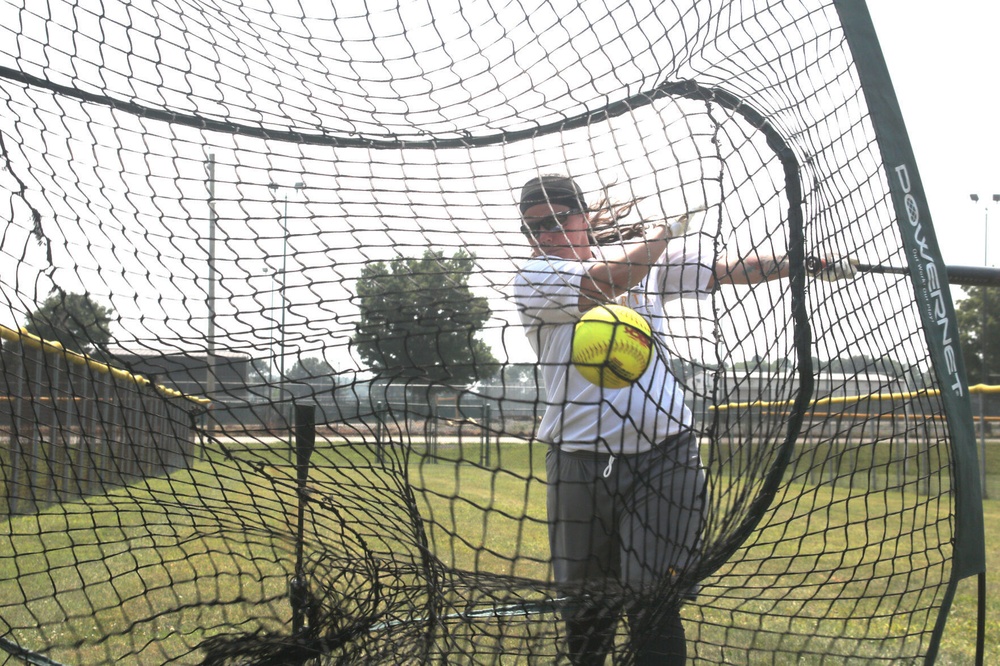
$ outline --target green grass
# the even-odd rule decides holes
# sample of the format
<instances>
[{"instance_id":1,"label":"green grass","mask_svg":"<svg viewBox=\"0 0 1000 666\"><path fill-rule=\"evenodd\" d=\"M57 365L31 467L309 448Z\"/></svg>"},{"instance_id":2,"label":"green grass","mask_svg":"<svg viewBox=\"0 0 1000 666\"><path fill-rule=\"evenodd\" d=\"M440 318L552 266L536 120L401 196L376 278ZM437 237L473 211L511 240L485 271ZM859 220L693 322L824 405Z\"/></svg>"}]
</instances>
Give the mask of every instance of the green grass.
<instances>
[{"instance_id":1,"label":"green grass","mask_svg":"<svg viewBox=\"0 0 1000 666\"><path fill-rule=\"evenodd\" d=\"M236 451L239 465L216 454L187 471L77 503L69 503L0 523L0 635L11 625L18 640L28 647L49 646L48 657L67 664L197 662L191 648L207 637L240 627L283 632L291 621L286 586L294 569L296 504L293 470L285 453L261 444ZM888 491L871 496L843 484L814 486L795 482L778 498L763 525L737 559L706 582L701 602L685 609L701 663L755 664L755 651L777 651L796 663L863 663L911 649L938 599L921 590L947 569L925 545L935 534L906 526L923 525L936 509L934 497ZM510 445L488 470L477 466L479 449L441 446L437 460L412 455L407 479L399 473L404 463L387 455L385 465L367 447L321 446L314 454L310 482L314 503L335 502L309 515L308 539L354 563L340 570L337 562L313 559L310 563L337 595L360 590L377 577L389 590L419 602L424 593L419 571L393 576L366 568L361 543L384 561L420 565L423 538L445 569L487 571L530 581L548 578L544 498L544 448ZM975 653L977 591L975 579L961 582L942 643L939 664L969 664ZM515 653L532 641L551 641L552 615L541 617L530 638L523 620L494 620L481 625L487 635L456 635L455 642L484 650L502 628L510 655L503 663L529 663ZM989 583L986 663L1000 663L1000 584ZM1000 567L1000 500L985 501L988 568ZM869 532L858 518L880 516L881 532ZM464 594L460 586L444 594L453 603ZM511 584L510 593L530 591L530 585ZM415 529L413 507L419 511L421 529ZM321 550L309 548L306 556L317 557ZM388 600L377 610L392 611Z\"/></svg>"},{"instance_id":2,"label":"green grass","mask_svg":"<svg viewBox=\"0 0 1000 666\"><path fill-rule=\"evenodd\" d=\"M1000 579L996 576L1000 568L1000 498L1000 477L990 476L989 480L996 483L997 491L991 494L991 499L984 500L986 559L987 578L986 592L985 664L1000 664ZM973 663L975 641L977 630L978 596L978 576L962 580L959 584L943 638L940 656L938 663L944 665L953 664L957 665Z\"/></svg>"},{"instance_id":3,"label":"green grass","mask_svg":"<svg viewBox=\"0 0 1000 666\"><path fill-rule=\"evenodd\" d=\"M820 516L811 516L805 506L779 503L762 528L704 592L702 605L688 607L687 614L699 640L699 655L708 663L749 664L766 662L764 656L771 651L781 655L776 663L870 663L898 656L901 645L911 645L902 653L913 652L917 633L940 599L923 590L921 585L949 572L938 554L926 550L928 535L911 529L922 509L904 507L900 498L891 496L881 505L860 494L852 497L846 488L820 488L815 499L834 507ZM938 657L937 664L974 664L976 633L976 581L961 582ZM1000 566L1000 548L997 544L1000 503L986 502L988 567ZM994 621L987 631L985 664L997 663L1000 653L995 644L999 628ZM1000 588L991 584L987 611L994 619L1000 608ZM876 532L848 519L863 512L883 528ZM707 600L721 590L725 598ZM787 617L773 617L775 610Z\"/></svg>"}]
</instances>

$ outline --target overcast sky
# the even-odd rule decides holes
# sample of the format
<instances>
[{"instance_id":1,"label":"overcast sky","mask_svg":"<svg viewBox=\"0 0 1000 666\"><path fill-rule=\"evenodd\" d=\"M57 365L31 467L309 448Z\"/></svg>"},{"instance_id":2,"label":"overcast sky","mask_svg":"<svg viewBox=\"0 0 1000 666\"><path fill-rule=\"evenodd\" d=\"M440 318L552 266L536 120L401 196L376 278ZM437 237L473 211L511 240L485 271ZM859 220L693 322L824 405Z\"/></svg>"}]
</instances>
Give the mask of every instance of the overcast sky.
<instances>
[{"instance_id":1,"label":"overcast sky","mask_svg":"<svg viewBox=\"0 0 1000 666\"><path fill-rule=\"evenodd\" d=\"M991 204L992 194L1000 194L1000 131L998 127L997 82L1000 68L996 36L1000 31L1000 3L995 0L958 0L945 6L929 0L871 0L869 5L907 125L945 262L951 265L982 265L984 261L984 215L988 208L992 219L989 245L990 265L1000 265L1000 204ZM274 264L268 273L247 277L243 282L256 300L246 308L274 312ZM158 303L138 300L136 305L151 322L163 292L148 288ZM265 180L258 184L257 201L269 216L273 208ZM84 267L92 273L101 268L101 255L79 256L75 261L92 263ZM116 238L88 247L90 252L110 252ZM264 248L275 256L279 235L272 229L271 245ZM296 191L292 189L293 212L301 217L301 205L295 201ZM309 186L323 188L324 183L311 173ZM20 321L20 316L0 316L0 323ZM141 179L123 190L150 185ZM316 192L309 194L310 205L319 206ZM973 191L981 196L977 206L968 197ZM507 190L499 186L489 191L507 196ZM172 211L173 219L183 219L187 213ZM297 178L288 177L283 184L289 189ZM129 288L141 288L141 279L135 278ZM197 181L195 198L201 197L202 184ZM134 269L130 275L146 277L142 270ZM511 252L510 248L497 246L498 253ZM198 321L189 317L185 321L196 327ZM168 184L178 184L181 180L167 178ZM43 283L42 296L47 292L48 283ZM246 326L260 328L259 323L251 322ZM21 284L31 284L27 275ZM22 311L31 305L18 304ZM385 250L396 248L386 242ZM353 210L355 224L360 218ZM241 216L242 208L232 215ZM163 165L151 163L157 170Z\"/></svg>"},{"instance_id":2,"label":"overcast sky","mask_svg":"<svg viewBox=\"0 0 1000 666\"><path fill-rule=\"evenodd\" d=\"M923 0L869 0L869 8L897 94L925 188L934 225L945 262L950 265L984 265L984 206L989 202L989 265L1000 266L1000 204L992 204L992 194L1000 194L1000 15L1000 3L995 0L958 0L946 3ZM981 196L978 206L970 201L970 192Z\"/></svg>"}]
</instances>

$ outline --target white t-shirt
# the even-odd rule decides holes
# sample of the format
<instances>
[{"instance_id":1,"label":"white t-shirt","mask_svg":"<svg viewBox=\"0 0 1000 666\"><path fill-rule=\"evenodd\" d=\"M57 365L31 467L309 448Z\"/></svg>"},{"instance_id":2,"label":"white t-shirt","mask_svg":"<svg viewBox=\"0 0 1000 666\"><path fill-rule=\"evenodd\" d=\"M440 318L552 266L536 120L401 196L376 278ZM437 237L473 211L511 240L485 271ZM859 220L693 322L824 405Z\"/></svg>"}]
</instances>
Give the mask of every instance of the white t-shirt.
<instances>
[{"instance_id":1,"label":"white t-shirt","mask_svg":"<svg viewBox=\"0 0 1000 666\"><path fill-rule=\"evenodd\" d=\"M514 297L528 338L538 358L547 393L545 410L537 435L540 440L560 446L564 451L586 451L625 455L644 452L667 438L691 426L693 417L683 400L683 392L668 368L665 347L654 343L654 353L648 369L636 382L622 389L604 389L587 381L571 363L571 346L575 325L582 315L578 307L581 281L587 266L579 261L543 256L530 259L521 268L514 282ZM705 293L713 272L714 258L703 256L701 245L689 238L678 238L669 242L665 253L643 281L631 290L622 302L644 316L650 324L654 336L662 339L668 328L663 302L685 294Z\"/></svg>"}]
</instances>

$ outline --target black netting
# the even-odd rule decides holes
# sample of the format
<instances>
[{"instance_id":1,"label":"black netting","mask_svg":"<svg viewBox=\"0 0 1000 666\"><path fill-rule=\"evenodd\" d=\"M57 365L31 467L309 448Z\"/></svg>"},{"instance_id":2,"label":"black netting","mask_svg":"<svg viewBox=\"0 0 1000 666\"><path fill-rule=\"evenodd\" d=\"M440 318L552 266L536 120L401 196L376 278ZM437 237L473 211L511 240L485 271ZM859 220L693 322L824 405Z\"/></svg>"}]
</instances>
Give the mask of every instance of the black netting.
<instances>
[{"instance_id":1,"label":"black netting","mask_svg":"<svg viewBox=\"0 0 1000 666\"><path fill-rule=\"evenodd\" d=\"M669 331L656 346L683 388L707 474L705 524L696 562L655 589L652 612L680 604L693 580L701 592L682 606L690 660L696 663L910 662L927 656L952 572L955 500L952 436L912 286L906 274L866 272L852 280L818 280L806 259L848 255L875 267L907 264L870 113L836 8L831 2L336 2L7 2L0 10L0 211L0 333L3 339L0 426L0 652L33 663L552 663L566 658L561 614L587 600L553 584L545 504L547 444L535 437L549 394L511 298L517 268L531 255L516 205L521 184L540 173L572 173L591 200L639 201L628 220L693 215L681 238L743 271L764 257L786 257L787 279L682 294L668 304ZM625 664L634 657L628 622L621 622L611 651ZM628 606L630 592L610 586L599 593Z\"/></svg>"}]
</instances>

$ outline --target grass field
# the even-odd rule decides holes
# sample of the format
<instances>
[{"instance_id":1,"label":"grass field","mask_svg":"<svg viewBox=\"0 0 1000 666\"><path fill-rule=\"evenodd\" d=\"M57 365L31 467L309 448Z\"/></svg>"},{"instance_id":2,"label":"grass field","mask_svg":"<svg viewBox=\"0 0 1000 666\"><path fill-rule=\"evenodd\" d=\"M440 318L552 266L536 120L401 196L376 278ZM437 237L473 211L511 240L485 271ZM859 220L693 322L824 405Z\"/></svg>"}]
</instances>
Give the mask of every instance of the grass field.
<instances>
[{"instance_id":1,"label":"grass field","mask_svg":"<svg viewBox=\"0 0 1000 666\"><path fill-rule=\"evenodd\" d=\"M290 620L287 587L295 556L296 491L286 455L266 448L244 451L239 466L216 455L172 476L0 523L0 637L12 626L17 640L27 647L47 646L46 656L65 664L195 662L192 645L235 626L285 632ZM888 492L878 504L845 488L792 486L784 495L759 536L742 554L744 561L707 582L702 604L688 606L689 636L697 639L699 663L755 664L755 650L774 650L795 663L867 663L898 650L921 626L920 619L891 613L910 604L921 609L935 602L919 592L940 564L932 561L912 571L903 566L923 550L922 533L892 540L893 528L924 517ZM425 591L417 571L394 577L383 571L367 569L360 543L385 559L420 567L420 533L444 566L529 579L547 578L543 450L511 445L490 470L463 461L478 460L478 450L441 447L442 459L410 458L408 479L397 474L401 461L375 461L371 451L348 447L318 448L310 478L313 501L323 508L309 514L307 536L358 564L341 570L308 548L311 566L324 573L334 596L362 588L377 577L392 593L419 603ZM977 597L976 580L961 582L941 648L939 664L972 664L975 655ZM552 614L540 616L530 630L499 626L515 647L504 663L531 663L515 654L529 643L550 641L555 628ZM1000 663L1000 584L992 580L988 591L986 664ZM1000 567L1000 499L985 501L988 570ZM883 515L884 534L868 533L857 515ZM825 505L819 527L804 500ZM423 530L415 529L413 507L419 509ZM321 505L323 496L337 497L336 507ZM798 618L781 617L792 607L800 611ZM456 640L489 641L483 636ZM870 637L893 636L882 643Z\"/></svg>"}]
</instances>

